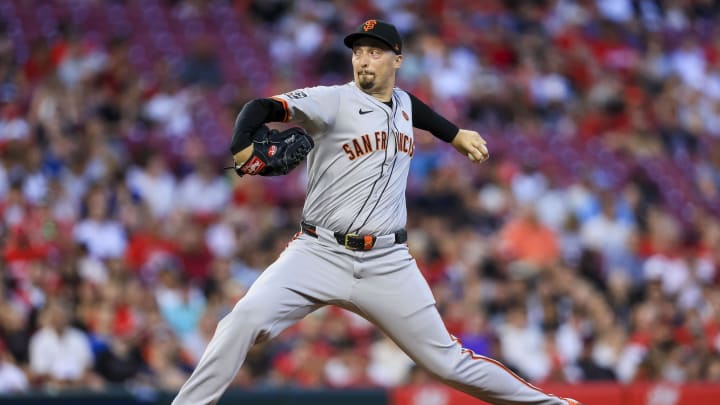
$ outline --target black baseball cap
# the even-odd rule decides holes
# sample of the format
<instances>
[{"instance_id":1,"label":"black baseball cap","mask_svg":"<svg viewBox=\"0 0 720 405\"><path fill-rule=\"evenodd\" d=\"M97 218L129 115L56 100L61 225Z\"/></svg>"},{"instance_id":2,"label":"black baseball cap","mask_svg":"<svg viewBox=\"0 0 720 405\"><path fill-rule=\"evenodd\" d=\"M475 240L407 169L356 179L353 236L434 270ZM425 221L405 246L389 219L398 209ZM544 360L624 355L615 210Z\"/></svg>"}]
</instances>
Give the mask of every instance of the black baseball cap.
<instances>
[{"instance_id":1,"label":"black baseball cap","mask_svg":"<svg viewBox=\"0 0 720 405\"><path fill-rule=\"evenodd\" d=\"M395 26L382 20L371 19L366 21L358 27L356 31L348 35L344 39L344 43L348 48L352 48L355 41L362 37L369 37L377 39L385 43L397 54L401 54L402 48L402 42L399 34Z\"/></svg>"}]
</instances>

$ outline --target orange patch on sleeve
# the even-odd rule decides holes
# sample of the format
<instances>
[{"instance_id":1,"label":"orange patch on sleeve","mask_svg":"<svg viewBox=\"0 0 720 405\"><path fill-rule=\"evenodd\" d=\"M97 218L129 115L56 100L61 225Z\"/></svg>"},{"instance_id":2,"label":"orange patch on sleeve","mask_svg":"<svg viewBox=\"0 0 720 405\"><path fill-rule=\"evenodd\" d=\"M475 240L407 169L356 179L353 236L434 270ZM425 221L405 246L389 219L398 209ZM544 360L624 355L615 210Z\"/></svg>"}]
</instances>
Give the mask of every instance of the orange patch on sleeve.
<instances>
[{"instance_id":1,"label":"orange patch on sleeve","mask_svg":"<svg viewBox=\"0 0 720 405\"><path fill-rule=\"evenodd\" d=\"M274 96L270 98L281 103L285 112L285 116L284 117L283 122L285 122L289 121L290 117L290 110L286 100L280 97Z\"/></svg>"}]
</instances>

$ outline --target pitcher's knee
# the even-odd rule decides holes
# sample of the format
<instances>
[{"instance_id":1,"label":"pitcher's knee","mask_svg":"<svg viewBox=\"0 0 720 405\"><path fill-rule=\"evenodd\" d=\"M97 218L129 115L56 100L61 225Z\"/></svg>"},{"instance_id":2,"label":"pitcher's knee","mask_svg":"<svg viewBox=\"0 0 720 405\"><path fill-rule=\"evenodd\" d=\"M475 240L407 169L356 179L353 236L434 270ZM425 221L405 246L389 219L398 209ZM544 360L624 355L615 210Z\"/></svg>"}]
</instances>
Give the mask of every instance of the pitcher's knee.
<instances>
[{"instance_id":1,"label":"pitcher's knee","mask_svg":"<svg viewBox=\"0 0 720 405\"><path fill-rule=\"evenodd\" d=\"M265 334L264 332L269 326L269 322L266 312L259 306L255 306L249 302L244 304L241 300L230 313L227 314L219 323L218 328L223 327L228 327L232 328L234 333L248 332L257 336Z\"/></svg>"}]
</instances>

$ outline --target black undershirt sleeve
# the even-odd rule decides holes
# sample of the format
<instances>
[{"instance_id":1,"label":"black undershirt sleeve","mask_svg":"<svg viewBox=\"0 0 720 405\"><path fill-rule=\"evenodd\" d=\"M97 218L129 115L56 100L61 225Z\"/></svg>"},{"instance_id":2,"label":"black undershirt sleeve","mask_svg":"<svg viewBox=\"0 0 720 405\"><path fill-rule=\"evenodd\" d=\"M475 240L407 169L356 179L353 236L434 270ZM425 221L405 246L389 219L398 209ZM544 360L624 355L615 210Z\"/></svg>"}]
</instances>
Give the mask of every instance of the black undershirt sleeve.
<instances>
[{"instance_id":1,"label":"black undershirt sleeve","mask_svg":"<svg viewBox=\"0 0 720 405\"><path fill-rule=\"evenodd\" d=\"M257 98L246 103L238 115L235 122L230 150L233 155L249 146L252 142L252 134L263 124L270 122L284 121L287 117L285 107L281 102L274 99L266 98Z\"/></svg>"},{"instance_id":2,"label":"black undershirt sleeve","mask_svg":"<svg viewBox=\"0 0 720 405\"><path fill-rule=\"evenodd\" d=\"M436 137L446 142L450 143L459 131L458 127L436 112L429 107L412 94L408 93L411 100L412 108L413 126L417 128L429 131Z\"/></svg>"}]
</instances>

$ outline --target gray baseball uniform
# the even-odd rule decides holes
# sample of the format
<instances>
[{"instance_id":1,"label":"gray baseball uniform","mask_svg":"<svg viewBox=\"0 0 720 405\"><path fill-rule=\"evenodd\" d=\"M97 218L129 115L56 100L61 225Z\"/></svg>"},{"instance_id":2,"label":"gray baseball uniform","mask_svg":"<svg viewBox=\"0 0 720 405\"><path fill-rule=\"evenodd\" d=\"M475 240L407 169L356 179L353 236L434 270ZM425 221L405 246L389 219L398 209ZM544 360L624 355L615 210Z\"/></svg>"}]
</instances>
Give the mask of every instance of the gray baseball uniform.
<instances>
[{"instance_id":1,"label":"gray baseball uniform","mask_svg":"<svg viewBox=\"0 0 720 405\"><path fill-rule=\"evenodd\" d=\"M417 363L446 383L473 396L494 404L574 404L578 402L546 394L515 375L495 360L474 354L448 333L440 316L430 289L409 252L403 230L406 221L405 188L411 160L414 151L412 106L409 94L395 87L390 106L367 94L351 82L344 85L303 89L273 97L284 105L287 120L299 123L314 137L315 147L306 160L309 180L303 215L302 233L292 241L275 262L267 268L231 312L219 324L214 336L191 377L184 385L173 403L177 405L211 404L218 400L241 366L249 349L254 343L277 336L282 331L322 305L334 304L355 312L374 323L389 336ZM347 233L363 235L345 237Z\"/></svg>"}]
</instances>

